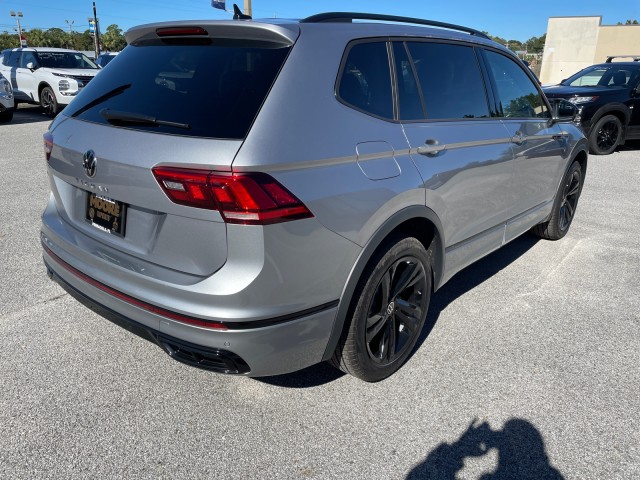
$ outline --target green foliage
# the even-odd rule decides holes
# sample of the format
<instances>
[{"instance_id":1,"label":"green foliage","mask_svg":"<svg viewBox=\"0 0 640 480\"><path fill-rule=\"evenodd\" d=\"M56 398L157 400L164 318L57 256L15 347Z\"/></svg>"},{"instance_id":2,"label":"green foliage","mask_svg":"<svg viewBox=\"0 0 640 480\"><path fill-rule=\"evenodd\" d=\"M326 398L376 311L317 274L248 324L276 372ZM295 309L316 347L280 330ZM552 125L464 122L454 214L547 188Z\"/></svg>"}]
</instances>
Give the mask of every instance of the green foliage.
<instances>
[{"instance_id":1,"label":"green foliage","mask_svg":"<svg viewBox=\"0 0 640 480\"><path fill-rule=\"evenodd\" d=\"M51 47L66 48L83 51L94 51L94 40L88 30L81 32L74 31L70 32L59 28L51 28L46 30L38 29L24 30L23 35L27 40L27 44L32 47ZM116 51L122 50L126 45L123 32L116 24L107 27L105 33L100 36L101 44L101 50ZM18 34L5 31L0 33L0 50L8 48L15 48L19 47Z\"/></svg>"},{"instance_id":2,"label":"green foliage","mask_svg":"<svg viewBox=\"0 0 640 480\"><path fill-rule=\"evenodd\" d=\"M124 38L122 31L117 25L113 24L108 26L105 32L101 36L101 42L105 49L109 51L120 51L126 46L126 42Z\"/></svg>"},{"instance_id":3,"label":"green foliage","mask_svg":"<svg viewBox=\"0 0 640 480\"><path fill-rule=\"evenodd\" d=\"M489 36L492 40L505 46L513 51L526 51L530 54L537 54L542 53L546 39L546 33L539 37L532 37L528 40L524 42L517 40L508 40L498 36L493 36L485 31L484 33Z\"/></svg>"},{"instance_id":4,"label":"green foliage","mask_svg":"<svg viewBox=\"0 0 640 480\"><path fill-rule=\"evenodd\" d=\"M639 23L637 19L633 19L633 20L628 19L624 24L625 25L638 25ZM618 21L617 25L623 25L623 23L619 22Z\"/></svg>"}]
</instances>

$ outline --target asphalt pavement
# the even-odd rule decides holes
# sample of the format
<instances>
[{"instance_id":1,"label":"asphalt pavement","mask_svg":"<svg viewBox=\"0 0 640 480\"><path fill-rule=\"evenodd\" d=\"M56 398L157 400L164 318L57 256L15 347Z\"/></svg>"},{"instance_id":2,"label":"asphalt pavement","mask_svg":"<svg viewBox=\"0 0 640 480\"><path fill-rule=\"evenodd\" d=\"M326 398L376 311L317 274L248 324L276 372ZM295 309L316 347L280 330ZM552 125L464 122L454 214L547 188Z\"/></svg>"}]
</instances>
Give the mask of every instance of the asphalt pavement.
<instances>
[{"instance_id":1,"label":"asphalt pavement","mask_svg":"<svg viewBox=\"0 0 640 480\"><path fill-rule=\"evenodd\" d=\"M417 479L490 479L640 479L640 143L634 143L607 157L590 156L585 186L571 230L564 239L553 243L525 235L457 275L433 297L427 328L414 355L398 373L384 381L369 385L322 364L290 375L259 379L220 375L188 367L170 359L158 347L122 329L83 307L47 278L41 256L39 223L49 192L41 135L50 121L36 107L20 107L10 124L0 124L0 479L42 478Z\"/></svg>"}]
</instances>

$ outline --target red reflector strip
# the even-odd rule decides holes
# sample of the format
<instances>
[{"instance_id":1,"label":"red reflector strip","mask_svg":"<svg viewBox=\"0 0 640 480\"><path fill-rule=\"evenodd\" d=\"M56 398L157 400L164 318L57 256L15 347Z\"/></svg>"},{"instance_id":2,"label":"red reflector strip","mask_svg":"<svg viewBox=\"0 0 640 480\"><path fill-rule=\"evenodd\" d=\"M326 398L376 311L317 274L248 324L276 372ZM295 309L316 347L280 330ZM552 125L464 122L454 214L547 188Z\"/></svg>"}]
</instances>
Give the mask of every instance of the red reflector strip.
<instances>
[{"instance_id":1,"label":"red reflector strip","mask_svg":"<svg viewBox=\"0 0 640 480\"><path fill-rule=\"evenodd\" d=\"M46 160L49 161L53 147L53 135L49 132L48 131L43 134L44 150Z\"/></svg>"},{"instance_id":2,"label":"red reflector strip","mask_svg":"<svg viewBox=\"0 0 640 480\"><path fill-rule=\"evenodd\" d=\"M56 255L45 245L42 246L50 257L67 270L82 280L98 289L123 301L147 311L183 323L200 327L225 331L229 328L222 323L214 322L183 315L148 303L135 298L128 295L103 284L81 272L67 263Z\"/></svg>"},{"instance_id":3,"label":"red reflector strip","mask_svg":"<svg viewBox=\"0 0 640 480\"><path fill-rule=\"evenodd\" d=\"M198 27L170 27L166 28L161 28L156 30L156 34L161 37L170 36L183 36L204 35L208 35L208 33L205 29Z\"/></svg>"}]
</instances>

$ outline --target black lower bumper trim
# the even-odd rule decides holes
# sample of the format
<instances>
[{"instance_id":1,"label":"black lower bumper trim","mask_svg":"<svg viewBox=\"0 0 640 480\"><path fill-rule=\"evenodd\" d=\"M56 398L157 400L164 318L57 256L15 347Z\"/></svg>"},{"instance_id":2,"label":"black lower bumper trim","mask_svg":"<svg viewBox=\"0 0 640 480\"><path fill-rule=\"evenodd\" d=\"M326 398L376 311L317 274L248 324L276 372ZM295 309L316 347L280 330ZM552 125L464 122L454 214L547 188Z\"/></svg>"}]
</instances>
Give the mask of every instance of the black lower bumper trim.
<instances>
[{"instance_id":1,"label":"black lower bumper trim","mask_svg":"<svg viewBox=\"0 0 640 480\"><path fill-rule=\"evenodd\" d=\"M72 286L54 272L46 263L48 276L58 284L73 297L88 308L115 324L144 339L158 345L174 359L188 365L220 373L231 374L246 374L250 372L250 367L242 358L235 353L220 349L201 346L190 343L165 334L143 325L108 308L96 302Z\"/></svg>"},{"instance_id":2,"label":"black lower bumper trim","mask_svg":"<svg viewBox=\"0 0 640 480\"><path fill-rule=\"evenodd\" d=\"M244 374L249 373L250 369L246 362L239 356L226 350L201 347L160 333L155 334L157 343L164 349L166 353L176 360L191 366L228 374Z\"/></svg>"}]
</instances>

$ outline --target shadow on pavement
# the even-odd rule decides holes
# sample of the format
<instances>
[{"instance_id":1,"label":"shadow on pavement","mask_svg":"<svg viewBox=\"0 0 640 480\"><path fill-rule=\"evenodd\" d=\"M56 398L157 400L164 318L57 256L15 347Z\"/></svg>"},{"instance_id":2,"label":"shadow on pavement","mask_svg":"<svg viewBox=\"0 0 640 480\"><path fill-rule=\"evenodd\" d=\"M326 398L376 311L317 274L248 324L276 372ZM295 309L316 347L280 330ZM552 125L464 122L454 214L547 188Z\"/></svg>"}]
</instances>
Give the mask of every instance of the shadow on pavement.
<instances>
[{"instance_id":1,"label":"shadow on pavement","mask_svg":"<svg viewBox=\"0 0 640 480\"><path fill-rule=\"evenodd\" d=\"M493 472L485 473L478 477L479 480L560 480L564 479L561 473L551 465L546 453L543 437L533 424L524 419L512 418L507 421L501 430L494 430L485 422L479 424L474 420L460 438L451 444L443 442L428 454L424 461L412 469L405 480L433 479L442 480L455 480L465 465L465 459L485 456L493 449L497 450L498 466Z\"/></svg>"},{"instance_id":2,"label":"shadow on pavement","mask_svg":"<svg viewBox=\"0 0 640 480\"><path fill-rule=\"evenodd\" d=\"M13 120L8 124L25 124L41 122L51 122L53 119L45 114L44 110L40 106L34 105L20 104L14 112Z\"/></svg>"},{"instance_id":3,"label":"shadow on pavement","mask_svg":"<svg viewBox=\"0 0 640 480\"><path fill-rule=\"evenodd\" d=\"M414 353L426 339L433 328L440 314L449 304L462 295L476 287L509 265L525 253L537 243L539 239L530 234L526 234L509 243L509 244L463 270L454 277L432 297L428 315L421 335L414 349ZM256 381L289 388L305 388L318 386L335 380L345 375L326 363L321 363L290 374L268 377L255 378Z\"/></svg>"},{"instance_id":4,"label":"shadow on pavement","mask_svg":"<svg viewBox=\"0 0 640 480\"><path fill-rule=\"evenodd\" d=\"M325 362L323 362L299 371L288 374L268 377L257 377L253 379L264 383L276 386L290 388L308 388L322 385L333 381L345 375L345 374Z\"/></svg>"},{"instance_id":5,"label":"shadow on pavement","mask_svg":"<svg viewBox=\"0 0 640 480\"><path fill-rule=\"evenodd\" d=\"M621 146L616 149L616 152L625 151L633 151L640 150L640 140L627 140L624 145Z\"/></svg>"}]
</instances>

